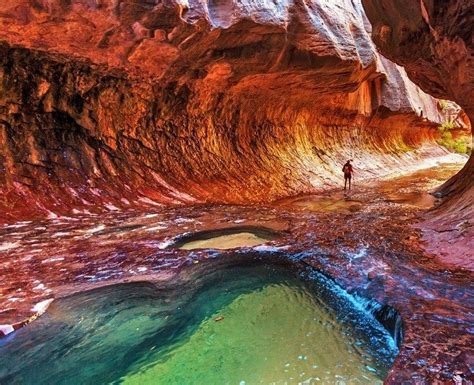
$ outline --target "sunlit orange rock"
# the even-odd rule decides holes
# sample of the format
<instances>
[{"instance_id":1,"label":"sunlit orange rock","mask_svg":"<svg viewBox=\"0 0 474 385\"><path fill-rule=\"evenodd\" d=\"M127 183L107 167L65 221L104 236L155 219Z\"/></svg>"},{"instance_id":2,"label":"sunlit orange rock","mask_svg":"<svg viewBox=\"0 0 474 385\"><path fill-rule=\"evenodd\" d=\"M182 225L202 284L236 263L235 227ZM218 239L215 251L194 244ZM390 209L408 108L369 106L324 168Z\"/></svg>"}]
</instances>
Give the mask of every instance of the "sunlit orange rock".
<instances>
[{"instance_id":1,"label":"sunlit orange rock","mask_svg":"<svg viewBox=\"0 0 474 385\"><path fill-rule=\"evenodd\" d=\"M0 300L5 304L21 288L25 301L1 314L2 323L19 328L32 313L31 302L45 300L47 293L34 293L34 275L52 289L73 281L78 284L99 276L96 265L115 266L123 263L127 278L138 268L156 269L164 255L175 256L176 269L187 259L176 251L164 251L156 243L156 217L133 238L107 237L110 231L122 234L137 220L114 215L119 209L205 202L222 203L254 203L326 189L340 183L341 164L353 157L356 168L355 184L390 173L405 171L426 159L446 153L434 143L441 118L437 101L413 84L409 77L431 94L458 102L472 118L472 26L468 1L363 1L374 28L372 36L387 57L405 66L408 71L379 55L371 39L372 28L359 1L284 1L270 2L238 1L12 0L0 3L0 222L69 215L64 223L50 221L38 235L34 224L29 231L5 229L14 239L3 247L7 262L2 266L7 290ZM456 270L447 274L418 248L415 228L407 229L415 214L388 206L367 216L343 217L304 215L292 208L293 229L285 241L294 253L310 252L309 263L339 278L347 289L369 288L372 297L393 302L406 322L406 343L386 383L413 381L413 374L442 383L457 370L468 374L467 308L469 272ZM449 198L424 227L443 231L434 249L455 239L450 234L459 235L461 242L451 243L449 261L462 265L472 245L472 157L463 172L440 190ZM377 258L349 263L340 249L352 250L361 239L368 243ZM175 219L162 236L174 236L189 229ZM214 226L228 221L227 207L217 207L221 212L206 224ZM32 261L28 237L42 247ZM257 208L247 206L244 218L253 219ZM184 207L178 214L192 217L196 208ZM109 212L101 216L85 216L75 223L77 214ZM454 343L464 356L447 355ZM380 192L369 190L367 201L375 201ZM111 279L121 272L115 267L103 279ZM155 214L162 222L171 221L166 213ZM444 365L442 378L431 368ZM258 218L267 217L267 208L259 208ZM429 367L417 359L432 358ZM470 126L460 111L460 121ZM375 270L366 280L368 267ZM324 259L317 258L325 247ZM106 224L97 226L97 217ZM287 213L277 212L288 221Z\"/></svg>"},{"instance_id":2,"label":"sunlit orange rock","mask_svg":"<svg viewBox=\"0 0 474 385\"><path fill-rule=\"evenodd\" d=\"M336 185L342 162L354 157L360 181L413 164L417 155L411 151L433 141L440 116L434 99L413 85L402 68L378 55L370 38L370 26L359 3L336 4L297 1L260 7L251 2L204 3L108 1L13 1L0 3L1 77L0 112L1 154L3 167L0 203L4 218L52 215L74 211L98 211L140 205L198 202L259 202ZM425 157L441 150L424 148Z\"/></svg>"},{"instance_id":3,"label":"sunlit orange rock","mask_svg":"<svg viewBox=\"0 0 474 385\"><path fill-rule=\"evenodd\" d=\"M434 96L454 101L462 107L472 121L474 117L474 2L470 0L429 1L391 0L382 1L362 0L364 7L373 26L373 39L384 55L405 67L410 78L424 90ZM472 154L464 169L438 189L438 194L444 197L445 202L431 214L423 226L428 247L443 257L445 261L459 265L467 265L472 258L472 251L474 247L474 159Z\"/></svg>"}]
</instances>

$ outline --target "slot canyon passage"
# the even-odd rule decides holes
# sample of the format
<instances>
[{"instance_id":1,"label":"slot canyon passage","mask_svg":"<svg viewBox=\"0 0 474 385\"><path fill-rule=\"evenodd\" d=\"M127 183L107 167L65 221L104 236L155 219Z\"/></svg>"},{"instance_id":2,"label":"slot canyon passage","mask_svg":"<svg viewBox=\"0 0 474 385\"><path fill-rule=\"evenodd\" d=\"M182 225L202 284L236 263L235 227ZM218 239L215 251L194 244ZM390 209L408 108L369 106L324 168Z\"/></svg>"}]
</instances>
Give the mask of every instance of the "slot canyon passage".
<instances>
[{"instance_id":1,"label":"slot canyon passage","mask_svg":"<svg viewBox=\"0 0 474 385\"><path fill-rule=\"evenodd\" d=\"M472 384L474 380L473 328L474 160L470 154L474 88L473 51L474 2L467 0L286 0L280 1L222 0L12 0L0 2L0 366L0 384L91 384L114 383L153 384ZM350 158L355 170L350 192L343 192L342 166Z\"/></svg>"}]
</instances>

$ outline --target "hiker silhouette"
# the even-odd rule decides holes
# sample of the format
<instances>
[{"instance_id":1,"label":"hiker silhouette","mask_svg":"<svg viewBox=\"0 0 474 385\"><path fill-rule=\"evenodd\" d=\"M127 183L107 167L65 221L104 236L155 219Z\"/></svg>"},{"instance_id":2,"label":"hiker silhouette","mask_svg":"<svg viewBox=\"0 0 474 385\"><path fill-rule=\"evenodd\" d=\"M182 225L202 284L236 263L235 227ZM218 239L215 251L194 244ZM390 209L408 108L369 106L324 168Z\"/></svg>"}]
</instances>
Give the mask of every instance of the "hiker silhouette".
<instances>
[{"instance_id":1,"label":"hiker silhouette","mask_svg":"<svg viewBox=\"0 0 474 385\"><path fill-rule=\"evenodd\" d=\"M348 184L348 189L351 190L351 183L352 175L354 171L351 163L352 159L351 160L347 160L342 169L344 176L345 183L344 184L344 190L346 190L347 186L347 182Z\"/></svg>"}]
</instances>

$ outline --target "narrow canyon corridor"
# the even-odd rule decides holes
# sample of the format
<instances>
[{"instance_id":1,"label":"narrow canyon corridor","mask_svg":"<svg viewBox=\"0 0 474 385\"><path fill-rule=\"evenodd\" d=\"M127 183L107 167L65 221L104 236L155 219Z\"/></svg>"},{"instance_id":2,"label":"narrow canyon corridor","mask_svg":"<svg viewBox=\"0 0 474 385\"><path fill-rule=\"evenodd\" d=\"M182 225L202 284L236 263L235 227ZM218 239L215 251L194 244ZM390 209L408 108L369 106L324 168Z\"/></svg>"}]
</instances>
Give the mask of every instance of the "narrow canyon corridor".
<instances>
[{"instance_id":1,"label":"narrow canyon corridor","mask_svg":"<svg viewBox=\"0 0 474 385\"><path fill-rule=\"evenodd\" d=\"M204 1L160 0L14 0L0 3L0 384L289 384L473 384L474 163L472 153L474 4L470 1L351 0L266 2L225 0ZM345 162L351 161L351 190L344 190Z\"/></svg>"}]
</instances>

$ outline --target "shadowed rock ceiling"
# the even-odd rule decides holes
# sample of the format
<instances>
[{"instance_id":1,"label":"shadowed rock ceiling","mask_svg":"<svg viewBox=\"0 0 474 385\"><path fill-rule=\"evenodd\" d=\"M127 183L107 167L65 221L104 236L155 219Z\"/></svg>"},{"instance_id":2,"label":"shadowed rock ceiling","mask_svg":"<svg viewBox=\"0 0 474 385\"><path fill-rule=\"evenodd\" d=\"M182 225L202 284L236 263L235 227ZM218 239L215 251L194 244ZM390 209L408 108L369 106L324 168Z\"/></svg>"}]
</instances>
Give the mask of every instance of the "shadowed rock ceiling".
<instances>
[{"instance_id":1,"label":"shadowed rock ceiling","mask_svg":"<svg viewBox=\"0 0 474 385\"><path fill-rule=\"evenodd\" d=\"M436 154L437 148L427 148L433 141L441 118L435 100L409 81L404 69L379 55L370 39L370 25L359 2L320 3L299 1L258 4L253 2L115 1L16 1L0 4L0 80L0 117L2 182L0 205L9 217L54 215L74 211L97 211L139 205L203 202L260 202L298 193L315 191L336 185L341 162L352 157L358 165L360 179L382 175L412 164L418 158ZM422 147L420 154L411 151Z\"/></svg>"}]
</instances>

